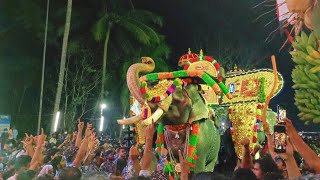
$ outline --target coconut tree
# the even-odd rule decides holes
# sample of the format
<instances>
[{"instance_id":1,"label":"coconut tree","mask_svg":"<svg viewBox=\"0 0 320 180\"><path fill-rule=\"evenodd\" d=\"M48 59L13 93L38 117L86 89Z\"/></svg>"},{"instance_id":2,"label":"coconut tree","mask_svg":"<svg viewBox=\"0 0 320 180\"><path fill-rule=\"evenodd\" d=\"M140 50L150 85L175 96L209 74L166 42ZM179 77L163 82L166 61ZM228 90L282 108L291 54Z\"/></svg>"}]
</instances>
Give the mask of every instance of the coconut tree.
<instances>
[{"instance_id":1,"label":"coconut tree","mask_svg":"<svg viewBox=\"0 0 320 180\"><path fill-rule=\"evenodd\" d=\"M110 2L106 7L101 17L99 18L94 26L93 31L94 36L97 41L104 41L103 56L102 77L102 81L100 95L100 101L105 98L106 73L107 67L107 61L108 55L109 43L112 39L112 42L116 42L118 40L116 38L120 36L112 35L112 37L116 37L113 40L110 33L121 34L124 36L131 35L130 39L138 42L143 45L147 45L148 46L154 43L157 44L161 41L158 34L154 29L154 25L162 26L162 20L160 16L158 16L151 12L143 10L134 10L136 9L123 10L119 5L119 1L115 2Z\"/></svg>"},{"instance_id":2,"label":"coconut tree","mask_svg":"<svg viewBox=\"0 0 320 180\"><path fill-rule=\"evenodd\" d=\"M66 21L65 26L64 34L63 39L62 49L60 65L59 76L58 84L56 94L54 106L54 114L59 111L60 104L62 91L64 78L65 68L67 53L68 41L70 26L71 19L72 5L72 0L68 0L67 5ZM52 121L51 131L52 133L53 129L54 117Z\"/></svg>"}]
</instances>

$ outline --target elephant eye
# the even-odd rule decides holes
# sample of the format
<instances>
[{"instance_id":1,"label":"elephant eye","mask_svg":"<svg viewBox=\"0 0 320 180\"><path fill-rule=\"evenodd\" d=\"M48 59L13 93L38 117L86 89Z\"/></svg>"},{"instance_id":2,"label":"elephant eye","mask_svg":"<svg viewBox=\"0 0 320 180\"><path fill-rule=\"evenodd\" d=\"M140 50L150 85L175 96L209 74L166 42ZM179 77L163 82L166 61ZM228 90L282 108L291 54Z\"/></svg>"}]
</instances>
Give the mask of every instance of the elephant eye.
<instances>
[{"instance_id":1,"label":"elephant eye","mask_svg":"<svg viewBox=\"0 0 320 180\"><path fill-rule=\"evenodd\" d=\"M159 80L151 80L147 82L148 86L154 87L155 86L158 84L159 84Z\"/></svg>"}]
</instances>

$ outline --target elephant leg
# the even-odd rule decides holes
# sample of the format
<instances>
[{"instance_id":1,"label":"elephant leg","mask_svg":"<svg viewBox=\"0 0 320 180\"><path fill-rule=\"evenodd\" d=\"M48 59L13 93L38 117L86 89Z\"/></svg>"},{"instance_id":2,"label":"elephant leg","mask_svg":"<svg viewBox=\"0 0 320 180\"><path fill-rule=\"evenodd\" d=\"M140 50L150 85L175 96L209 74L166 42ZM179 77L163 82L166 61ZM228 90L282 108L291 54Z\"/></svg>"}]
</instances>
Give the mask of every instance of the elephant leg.
<instances>
[{"instance_id":1,"label":"elephant leg","mask_svg":"<svg viewBox=\"0 0 320 180\"><path fill-rule=\"evenodd\" d=\"M197 151L198 161L197 159L196 164L195 173L202 172L212 172L214 169L216 162L218 158L218 154L220 147L220 136L218 130L214 125L213 121L209 120L205 120L205 121L200 123L200 131L198 136Z\"/></svg>"}]
</instances>

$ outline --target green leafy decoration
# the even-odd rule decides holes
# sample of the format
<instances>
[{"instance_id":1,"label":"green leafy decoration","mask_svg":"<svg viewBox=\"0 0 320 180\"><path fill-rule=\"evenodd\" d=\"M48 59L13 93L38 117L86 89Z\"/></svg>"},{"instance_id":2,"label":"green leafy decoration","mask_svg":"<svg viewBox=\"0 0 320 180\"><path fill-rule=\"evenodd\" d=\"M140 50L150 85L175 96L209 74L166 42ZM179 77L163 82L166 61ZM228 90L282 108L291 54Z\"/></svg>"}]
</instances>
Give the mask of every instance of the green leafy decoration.
<instances>
[{"instance_id":1,"label":"green leafy decoration","mask_svg":"<svg viewBox=\"0 0 320 180\"><path fill-rule=\"evenodd\" d=\"M266 79L263 77L259 78L259 80L260 84L258 93L259 99L257 100L261 103L264 103L266 101L265 86Z\"/></svg>"}]
</instances>

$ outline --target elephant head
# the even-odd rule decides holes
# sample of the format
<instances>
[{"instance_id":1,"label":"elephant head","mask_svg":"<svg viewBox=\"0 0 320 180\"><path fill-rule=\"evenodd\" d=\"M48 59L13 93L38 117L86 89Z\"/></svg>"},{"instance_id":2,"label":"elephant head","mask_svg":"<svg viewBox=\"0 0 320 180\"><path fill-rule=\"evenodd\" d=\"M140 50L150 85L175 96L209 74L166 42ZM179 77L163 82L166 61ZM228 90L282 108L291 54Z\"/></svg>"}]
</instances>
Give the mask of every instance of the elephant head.
<instances>
[{"instance_id":1,"label":"elephant head","mask_svg":"<svg viewBox=\"0 0 320 180\"><path fill-rule=\"evenodd\" d=\"M152 113L150 117L143 117L143 115L139 115L125 120L118 120L118 124L130 124L142 121L143 125L148 125L159 120L161 118L165 125L173 125L189 123L205 118L208 118L209 112L202 98L198 92L199 85L193 83L189 77L200 77L209 84L217 93L221 93L220 88L223 84L217 80L213 78L205 72L196 70L190 71L182 71L158 73L153 73L139 78L139 75L143 73L148 73L154 70L155 64L151 58L147 57L142 57L142 63L133 64L127 71L127 82L129 90L135 99L142 105L150 106ZM224 92L229 98L231 95L224 91ZM149 95L145 92L148 87ZM154 97L158 95L158 97Z\"/></svg>"}]
</instances>

